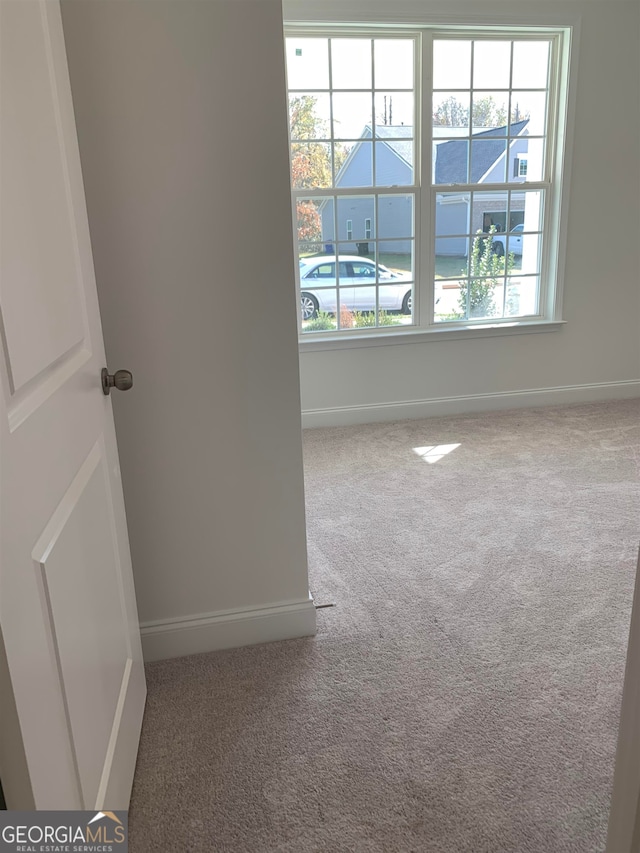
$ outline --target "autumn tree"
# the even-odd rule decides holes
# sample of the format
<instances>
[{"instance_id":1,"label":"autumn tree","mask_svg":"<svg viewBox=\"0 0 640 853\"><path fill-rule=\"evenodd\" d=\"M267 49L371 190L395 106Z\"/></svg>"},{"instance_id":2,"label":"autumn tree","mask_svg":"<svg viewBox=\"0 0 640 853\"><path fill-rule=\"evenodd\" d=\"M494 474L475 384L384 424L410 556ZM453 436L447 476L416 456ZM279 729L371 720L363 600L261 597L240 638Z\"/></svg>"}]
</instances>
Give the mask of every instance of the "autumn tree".
<instances>
[{"instance_id":1,"label":"autumn tree","mask_svg":"<svg viewBox=\"0 0 640 853\"><path fill-rule=\"evenodd\" d=\"M291 171L292 185L294 189L321 189L333 186L331 152L331 143L318 141L330 139L328 123L316 113L317 98L311 95L299 95L291 98L289 104L289 114L291 145ZM322 241L321 218L316 205L313 201L297 200L297 229L299 243L317 243ZM347 154L344 147L334 143L334 165L337 173Z\"/></svg>"}]
</instances>

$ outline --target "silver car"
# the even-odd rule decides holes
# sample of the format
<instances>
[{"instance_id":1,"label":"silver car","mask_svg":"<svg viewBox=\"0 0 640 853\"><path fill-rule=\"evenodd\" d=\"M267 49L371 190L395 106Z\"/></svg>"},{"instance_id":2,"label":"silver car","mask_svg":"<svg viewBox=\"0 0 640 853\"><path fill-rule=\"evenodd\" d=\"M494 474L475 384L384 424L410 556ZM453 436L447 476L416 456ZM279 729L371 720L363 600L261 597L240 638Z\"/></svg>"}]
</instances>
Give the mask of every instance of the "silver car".
<instances>
[{"instance_id":1,"label":"silver car","mask_svg":"<svg viewBox=\"0 0 640 853\"><path fill-rule=\"evenodd\" d=\"M412 281L410 273L396 273L382 265L361 257L344 255L339 257L331 256L321 256L300 260L301 309L303 322L316 317L319 312L335 314L337 310L337 288L339 284L340 305L352 311L376 311L376 288L378 292L378 308L387 311L400 311L405 314L412 314ZM336 261L338 265L338 277L336 280Z\"/></svg>"}]
</instances>

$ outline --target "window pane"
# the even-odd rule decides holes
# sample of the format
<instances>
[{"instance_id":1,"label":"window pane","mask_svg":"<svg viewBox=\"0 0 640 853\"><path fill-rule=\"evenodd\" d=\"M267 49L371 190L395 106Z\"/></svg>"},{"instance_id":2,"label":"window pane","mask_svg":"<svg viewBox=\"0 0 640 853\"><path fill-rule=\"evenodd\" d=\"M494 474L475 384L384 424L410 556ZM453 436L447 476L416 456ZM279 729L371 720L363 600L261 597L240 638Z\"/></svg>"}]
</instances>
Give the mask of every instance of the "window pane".
<instances>
[{"instance_id":1,"label":"window pane","mask_svg":"<svg viewBox=\"0 0 640 853\"><path fill-rule=\"evenodd\" d=\"M478 89L497 88L509 88L510 81L511 41L487 41L474 41L473 60L473 86Z\"/></svg>"},{"instance_id":2,"label":"window pane","mask_svg":"<svg viewBox=\"0 0 640 853\"><path fill-rule=\"evenodd\" d=\"M543 179L544 140L539 138L533 139L523 135L513 142L510 148L509 156L508 177L510 181L521 183L525 181L539 181Z\"/></svg>"},{"instance_id":3,"label":"window pane","mask_svg":"<svg viewBox=\"0 0 640 853\"><path fill-rule=\"evenodd\" d=\"M435 40L433 47L434 56L433 79L434 89L469 88L471 84L471 41L445 40Z\"/></svg>"},{"instance_id":4,"label":"window pane","mask_svg":"<svg viewBox=\"0 0 640 853\"><path fill-rule=\"evenodd\" d=\"M447 91L434 93L432 110L433 120L434 137L453 137L463 135L468 135L469 129L470 105L470 92L455 92Z\"/></svg>"},{"instance_id":5,"label":"window pane","mask_svg":"<svg viewBox=\"0 0 640 853\"><path fill-rule=\"evenodd\" d=\"M513 70L512 87L517 88L546 88L548 81L549 49L549 42L543 41L515 41L513 48Z\"/></svg>"},{"instance_id":6,"label":"window pane","mask_svg":"<svg viewBox=\"0 0 640 853\"><path fill-rule=\"evenodd\" d=\"M380 281L388 281L395 277L400 277L402 281L413 279L414 269L414 240L388 240L380 241L376 244L378 263L384 266L386 270L380 277Z\"/></svg>"},{"instance_id":7,"label":"window pane","mask_svg":"<svg viewBox=\"0 0 640 853\"><path fill-rule=\"evenodd\" d=\"M333 38L331 42L332 87L339 89L370 89L372 85L372 63L371 40L362 38L356 39Z\"/></svg>"},{"instance_id":8,"label":"window pane","mask_svg":"<svg viewBox=\"0 0 640 853\"><path fill-rule=\"evenodd\" d=\"M470 183L503 183L506 179L506 158L507 142L499 139L477 139L472 139Z\"/></svg>"},{"instance_id":9,"label":"window pane","mask_svg":"<svg viewBox=\"0 0 640 853\"><path fill-rule=\"evenodd\" d=\"M375 237L375 197L368 196L341 197L337 198L338 222L337 236L339 240L361 241ZM351 221L352 229L351 238L347 232L347 221ZM370 227L367 229L367 222Z\"/></svg>"},{"instance_id":10,"label":"window pane","mask_svg":"<svg viewBox=\"0 0 640 853\"><path fill-rule=\"evenodd\" d=\"M335 317L337 304L336 279L336 257L332 254L301 257L300 272L300 306L303 332L324 331L335 329L337 325L337 321Z\"/></svg>"},{"instance_id":11,"label":"window pane","mask_svg":"<svg viewBox=\"0 0 640 853\"><path fill-rule=\"evenodd\" d=\"M453 193L438 193L436 197L435 223L436 253L439 253L439 237L469 234L470 193ZM466 241L456 241L456 253L458 248L466 254Z\"/></svg>"},{"instance_id":12,"label":"window pane","mask_svg":"<svg viewBox=\"0 0 640 853\"><path fill-rule=\"evenodd\" d=\"M286 39L287 80L289 89L329 89L328 40L302 37L291 37Z\"/></svg>"},{"instance_id":13,"label":"window pane","mask_svg":"<svg viewBox=\"0 0 640 853\"><path fill-rule=\"evenodd\" d=\"M443 278L450 279L455 279L462 275L466 276L468 273L468 252L469 240L466 238L436 238L435 275L437 279Z\"/></svg>"},{"instance_id":14,"label":"window pane","mask_svg":"<svg viewBox=\"0 0 640 853\"><path fill-rule=\"evenodd\" d=\"M540 272L542 238L542 234L524 234L521 239L518 245L512 245L510 241L509 251L514 253L515 260L513 272L519 272L531 274L535 274Z\"/></svg>"},{"instance_id":15,"label":"window pane","mask_svg":"<svg viewBox=\"0 0 640 853\"><path fill-rule=\"evenodd\" d=\"M413 195L384 195L378 197L378 207L377 232L380 239L395 238L409 238L414 236L414 200Z\"/></svg>"},{"instance_id":16,"label":"window pane","mask_svg":"<svg viewBox=\"0 0 640 853\"><path fill-rule=\"evenodd\" d=\"M374 105L376 127L397 127L402 126L409 136L413 136L414 112L414 93L400 92L376 92Z\"/></svg>"},{"instance_id":17,"label":"window pane","mask_svg":"<svg viewBox=\"0 0 640 853\"><path fill-rule=\"evenodd\" d=\"M434 145L435 151L433 166L434 171L433 178L435 184L445 184L468 183L469 141L454 139L446 141L441 141Z\"/></svg>"},{"instance_id":18,"label":"window pane","mask_svg":"<svg viewBox=\"0 0 640 853\"><path fill-rule=\"evenodd\" d=\"M340 187L369 187L373 185L372 155L372 143L368 141L358 141L351 143L344 143L339 146L336 144L334 157L335 163L335 186Z\"/></svg>"},{"instance_id":19,"label":"window pane","mask_svg":"<svg viewBox=\"0 0 640 853\"><path fill-rule=\"evenodd\" d=\"M523 121L527 120L526 131L527 135L538 136L544 135L546 123L546 94L542 92L520 91L514 91L512 94L511 107L514 118L517 116L519 121Z\"/></svg>"},{"instance_id":20,"label":"window pane","mask_svg":"<svg viewBox=\"0 0 640 853\"><path fill-rule=\"evenodd\" d=\"M414 40L396 39L374 39L374 84L376 89L414 89Z\"/></svg>"},{"instance_id":21,"label":"window pane","mask_svg":"<svg viewBox=\"0 0 640 853\"><path fill-rule=\"evenodd\" d=\"M333 130L335 139L359 139L365 134L370 137L372 125L372 98L371 93L355 92L340 92L332 95L333 115Z\"/></svg>"},{"instance_id":22,"label":"window pane","mask_svg":"<svg viewBox=\"0 0 640 853\"><path fill-rule=\"evenodd\" d=\"M289 119L291 140L313 140L330 138L330 121L329 96L320 94L297 94L289 96Z\"/></svg>"},{"instance_id":23,"label":"window pane","mask_svg":"<svg viewBox=\"0 0 640 853\"><path fill-rule=\"evenodd\" d=\"M504 316L531 316L539 313L538 301L539 287L539 278L535 276L515 276L508 277L507 282Z\"/></svg>"},{"instance_id":24,"label":"window pane","mask_svg":"<svg viewBox=\"0 0 640 853\"><path fill-rule=\"evenodd\" d=\"M414 281L413 275L414 263L414 240L385 241L377 243L378 275L378 296L380 313L378 317L378 324L383 326L407 324L412 322Z\"/></svg>"},{"instance_id":25,"label":"window pane","mask_svg":"<svg viewBox=\"0 0 640 853\"><path fill-rule=\"evenodd\" d=\"M332 243L334 239L333 230L333 203L331 199L297 199L296 204L296 232L300 251L300 246L305 245L305 254L310 254L322 252L326 243Z\"/></svg>"},{"instance_id":26,"label":"window pane","mask_svg":"<svg viewBox=\"0 0 640 853\"><path fill-rule=\"evenodd\" d=\"M505 232L508 228L507 223L507 211L509 200L509 193L505 190L495 192L474 192L471 207L470 233L475 236L478 232L488 234L493 226L497 233ZM522 198L516 203L522 206L523 202Z\"/></svg>"},{"instance_id":27,"label":"window pane","mask_svg":"<svg viewBox=\"0 0 640 853\"><path fill-rule=\"evenodd\" d=\"M294 189L323 188L332 186L331 147L329 143L291 143L291 171L292 185Z\"/></svg>"},{"instance_id":28,"label":"window pane","mask_svg":"<svg viewBox=\"0 0 640 853\"><path fill-rule=\"evenodd\" d=\"M377 186L395 186L410 185L414 184L413 163L414 144L410 136L407 138L391 138L382 142L375 142L375 182ZM387 131L394 137L405 128L380 128L377 135L385 137ZM408 133L411 128L407 128Z\"/></svg>"},{"instance_id":29,"label":"window pane","mask_svg":"<svg viewBox=\"0 0 640 853\"><path fill-rule=\"evenodd\" d=\"M524 232L529 233L542 231L544 195L542 191L532 190L520 191L515 189L510 192L510 230L522 223Z\"/></svg>"},{"instance_id":30,"label":"window pane","mask_svg":"<svg viewBox=\"0 0 640 853\"><path fill-rule=\"evenodd\" d=\"M335 331L337 328L337 321L334 313L330 314L324 311L324 307L317 308L314 300L310 294L302 293L301 298L302 323L301 325L303 334L327 331ZM335 312L335 294L334 292L333 305L333 312Z\"/></svg>"},{"instance_id":31,"label":"window pane","mask_svg":"<svg viewBox=\"0 0 640 853\"><path fill-rule=\"evenodd\" d=\"M461 280L458 294L456 310L461 314L463 319L487 319L502 316L502 310L504 287L504 277L497 272L494 276L478 278L471 278L467 281Z\"/></svg>"},{"instance_id":32,"label":"window pane","mask_svg":"<svg viewBox=\"0 0 640 853\"><path fill-rule=\"evenodd\" d=\"M504 134L504 127L508 124L507 119L509 111L509 100L507 92L483 91L473 92L472 121L474 134L483 128L490 129L502 128Z\"/></svg>"},{"instance_id":33,"label":"window pane","mask_svg":"<svg viewBox=\"0 0 640 853\"><path fill-rule=\"evenodd\" d=\"M392 285L380 285L379 290L379 305L378 326L403 325L412 322L413 304L413 283L409 279Z\"/></svg>"}]
</instances>

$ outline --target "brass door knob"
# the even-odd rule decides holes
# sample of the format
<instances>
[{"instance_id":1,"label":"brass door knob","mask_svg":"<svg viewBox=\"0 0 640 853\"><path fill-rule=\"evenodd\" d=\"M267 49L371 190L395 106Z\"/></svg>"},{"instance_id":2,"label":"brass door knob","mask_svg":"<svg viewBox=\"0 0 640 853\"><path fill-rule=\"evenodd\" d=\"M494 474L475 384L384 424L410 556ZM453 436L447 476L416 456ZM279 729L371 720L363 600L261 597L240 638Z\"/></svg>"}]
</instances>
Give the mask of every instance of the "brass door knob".
<instances>
[{"instance_id":1,"label":"brass door knob","mask_svg":"<svg viewBox=\"0 0 640 853\"><path fill-rule=\"evenodd\" d=\"M129 390L133 384L133 377L131 372L127 370L118 370L113 374L109 374L107 368L103 368L101 372L101 377L103 393L108 396L112 387L122 391Z\"/></svg>"}]
</instances>

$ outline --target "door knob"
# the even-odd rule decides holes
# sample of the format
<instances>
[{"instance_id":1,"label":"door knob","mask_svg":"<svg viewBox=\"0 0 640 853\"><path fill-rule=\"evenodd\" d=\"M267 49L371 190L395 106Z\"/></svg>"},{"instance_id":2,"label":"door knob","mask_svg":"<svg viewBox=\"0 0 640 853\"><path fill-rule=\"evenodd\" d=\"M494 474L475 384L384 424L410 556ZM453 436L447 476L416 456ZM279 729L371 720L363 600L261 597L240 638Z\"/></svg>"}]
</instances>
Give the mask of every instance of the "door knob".
<instances>
[{"instance_id":1,"label":"door knob","mask_svg":"<svg viewBox=\"0 0 640 853\"><path fill-rule=\"evenodd\" d=\"M131 372L127 370L118 370L113 374L109 374L106 367L101 370L101 378L103 391L104 395L109 395L112 387L122 391L129 390L133 384L133 377Z\"/></svg>"}]
</instances>

